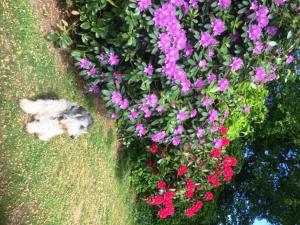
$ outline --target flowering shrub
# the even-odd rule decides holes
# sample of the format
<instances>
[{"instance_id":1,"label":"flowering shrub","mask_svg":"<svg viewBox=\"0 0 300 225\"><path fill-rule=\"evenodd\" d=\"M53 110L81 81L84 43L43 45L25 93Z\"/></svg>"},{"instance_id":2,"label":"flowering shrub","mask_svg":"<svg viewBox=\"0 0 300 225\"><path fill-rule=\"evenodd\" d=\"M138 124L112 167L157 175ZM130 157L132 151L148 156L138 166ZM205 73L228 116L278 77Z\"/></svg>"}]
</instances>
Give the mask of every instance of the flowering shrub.
<instances>
[{"instance_id":1,"label":"flowering shrub","mask_svg":"<svg viewBox=\"0 0 300 225\"><path fill-rule=\"evenodd\" d=\"M116 1L112 4L83 0L74 2L74 9L78 11L81 23L75 35L79 43L72 54L77 61L76 65L81 69L80 75L88 81L87 90L92 93L103 93L105 104L112 119L116 120L122 144L130 148L137 148L136 163L131 178L141 196L145 196L146 203L156 208L158 217L164 219L180 212L189 218L194 216L213 200L215 189L223 184L231 181L238 161L242 160L241 149L228 149L230 142L251 132L251 122L262 122L266 112L264 104L267 93L267 83L277 79L295 60L290 52L299 42L299 24L298 5L292 1L276 0L272 1L196 0L172 0L164 1L144 0ZM184 211L177 212L176 208L179 204L185 207Z\"/></svg>"}]
</instances>

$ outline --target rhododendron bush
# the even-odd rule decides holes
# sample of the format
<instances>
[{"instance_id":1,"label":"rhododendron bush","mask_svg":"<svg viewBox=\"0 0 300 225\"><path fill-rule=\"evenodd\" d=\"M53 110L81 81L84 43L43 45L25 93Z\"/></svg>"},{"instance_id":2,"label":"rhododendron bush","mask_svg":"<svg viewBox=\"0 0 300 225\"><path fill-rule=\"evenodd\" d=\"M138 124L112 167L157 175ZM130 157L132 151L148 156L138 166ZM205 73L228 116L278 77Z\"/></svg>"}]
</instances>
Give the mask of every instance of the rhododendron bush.
<instances>
[{"instance_id":1,"label":"rhododendron bush","mask_svg":"<svg viewBox=\"0 0 300 225\"><path fill-rule=\"evenodd\" d=\"M74 1L73 14L81 20L73 37L77 42L72 54L77 61L76 65L80 68L80 74L87 82L87 91L95 94L102 93L105 105L111 118L116 121L119 136L123 145L136 153L131 178L145 204L151 205L161 219L165 219L178 214L193 217L214 200L215 190L223 184L230 182L242 159L242 150L230 147L232 141L251 132L251 123L263 121L266 112L264 102L267 95L267 84L275 81L280 76L284 76L295 61L291 50L299 44L299 15L299 4L295 1L276 0L272 1L196 0L161 0L99 1L80 0ZM179 204L185 208L176 209Z\"/></svg>"}]
</instances>

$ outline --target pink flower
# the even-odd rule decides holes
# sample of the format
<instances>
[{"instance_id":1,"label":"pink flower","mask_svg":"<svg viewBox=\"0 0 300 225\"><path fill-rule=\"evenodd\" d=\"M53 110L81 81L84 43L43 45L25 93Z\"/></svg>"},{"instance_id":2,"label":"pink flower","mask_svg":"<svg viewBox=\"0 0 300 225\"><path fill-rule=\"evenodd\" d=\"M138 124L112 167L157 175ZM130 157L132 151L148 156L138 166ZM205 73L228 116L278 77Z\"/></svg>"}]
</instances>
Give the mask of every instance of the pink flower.
<instances>
[{"instance_id":1,"label":"pink flower","mask_svg":"<svg viewBox=\"0 0 300 225\"><path fill-rule=\"evenodd\" d=\"M222 155L221 154L220 150L216 149L213 149L211 152L211 157L214 158L218 158Z\"/></svg>"},{"instance_id":2,"label":"pink flower","mask_svg":"<svg viewBox=\"0 0 300 225\"><path fill-rule=\"evenodd\" d=\"M129 103L130 103L128 99L125 99L121 101L119 105L121 109L127 109L129 105Z\"/></svg>"},{"instance_id":3,"label":"pink flower","mask_svg":"<svg viewBox=\"0 0 300 225\"><path fill-rule=\"evenodd\" d=\"M153 135L151 139L152 141L158 143L156 142L160 142L163 138L164 139L166 135L165 131L161 131L159 132L158 132L154 135Z\"/></svg>"},{"instance_id":4,"label":"pink flower","mask_svg":"<svg viewBox=\"0 0 300 225\"><path fill-rule=\"evenodd\" d=\"M266 74L265 70L261 67L256 67L254 79L254 82L260 82L264 81Z\"/></svg>"},{"instance_id":5,"label":"pink flower","mask_svg":"<svg viewBox=\"0 0 300 225\"><path fill-rule=\"evenodd\" d=\"M208 183L214 187L217 187L221 185L221 182L219 181L217 176L215 175L208 175L207 177Z\"/></svg>"},{"instance_id":6,"label":"pink flower","mask_svg":"<svg viewBox=\"0 0 300 225\"><path fill-rule=\"evenodd\" d=\"M248 31L248 35L250 39L254 41L259 39L262 33L262 28L260 26L256 25L251 25L248 30L247 33Z\"/></svg>"},{"instance_id":7,"label":"pink flower","mask_svg":"<svg viewBox=\"0 0 300 225\"><path fill-rule=\"evenodd\" d=\"M192 118L196 117L197 113L197 109L194 109L191 111L190 118Z\"/></svg>"},{"instance_id":8,"label":"pink flower","mask_svg":"<svg viewBox=\"0 0 300 225\"><path fill-rule=\"evenodd\" d=\"M117 66L118 65L120 60L118 56L119 55L116 55L112 53L110 53L108 59L108 63L112 66Z\"/></svg>"},{"instance_id":9,"label":"pink flower","mask_svg":"<svg viewBox=\"0 0 300 225\"><path fill-rule=\"evenodd\" d=\"M200 40L199 42L201 46L206 47L210 46L214 46L218 45L219 42L215 39L207 32L202 32L201 35Z\"/></svg>"},{"instance_id":10,"label":"pink flower","mask_svg":"<svg viewBox=\"0 0 300 225\"><path fill-rule=\"evenodd\" d=\"M233 175L233 169L230 167L224 167L223 172L224 177L226 182L229 182L231 179Z\"/></svg>"},{"instance_id":11,"label":"pink flower","mask_svg":"<svg viewBox=\"0 0 300 225\"><path fill-rule=\"evenodd\" d=\"M220 35L223 31L224 33L225 27L225 26L224 22L220 19L214 19L211 24L213 31L213 35L216 36Z\"/></svg>"},{"instance_id":12,"label":"pink flower","mask_svg":"<svg viewBox=\"0 0 300 225\"><path fill-rule=\"evenodd\" d=\"M180 135L183 134L184 130L184 127L181 125L177 126L177 128L175 129L175 133L176 135Z\"/></svg>"},{"instance_id":13,"label":"pink flower","mask_svg":"<svg viewBox=\"0 0 300 225\"><path fill-rule=\"evenodd\" d=\"M93 93L95 94L100 92L100 89L98 85L92 85L88 90L88 92Z\"/></svg>"},{"instance_id":14,"label":"pink flower","mask_svg":"<svg viewBox=\"0 0 300 225\"><path fill-rule=\"evenodd\" d=\"M256 54L261 54L264 48L264 44L260 41L256 41L255 44L254 48L253 49L253 53Z\"/></svg>"},{"instance_id":15,"label":"pink flower","mask_svg":"<svg viewBox=\"0 0 300 225\"><path fill-rule=\"evenodd\" d=\"M151 76L153 73L153 66L151 65L149 65L145 67L144 70L145 73Z\"/></svg>"},{"instance_id":16,"label":"pink flower","mask_svg":"<svg viewBox=\"0 0 300 225\"><path fill-rule=\"evenodd\" d=\"M187 56L191 56L193 53L193 47L191 45L187 45L185 49L184 49L186 57Z\"/></svg>"},{"instance_id":17,"label":"pink flower","mask_svg":"<svg viewBox=\"0 0 300 225\"><path fill-rule=\"evenodd\" d=\"M231 68L232 71L236 71L240 70L243 66L243 60L241 58L237 57L233 57L232 59Z\"/></svg>"},{"instance_id":18,"label":"pink flower","mask_svg":"<svg viewBox=\"0 0 300 225\"><path fill-rule=\"evenodd\" d=\"M199 200L190 207L185 210L185 215L190 218L191 217L193 217L203 206L203 204L201 200Z\"/></svg>"},{"instance_id":19,"label":"pink flower","mask_svg":"<svg viewBox=\"0 0 300 225\"><path fill-rule=\"evenodd\" d=\"M92 64L89 60L85 59L81 59L80 62L80 66L81 68L85 68L85 69L89 68Z\"/></svg>"},{"instance_id":20,"label":"pink flower","mask_svg":"<svg viewBox=\"0 0 300 225\"><path fill-rule=\"evenodd\" d=\"M205 59L203 61L202 59L199 63L199 67L202 69L206 68L207 63Z\"/></svg>"},{"instance_id":21,"label":"pink flower","mask_svg":"<svg viewBox=\"0 0 300 225\"><path fill-rule=\"evenodd\" d=\"M194 87L196 91L201 91L203 88L205 84L206 83L202 80L198 79L194 82Z\"/></svg>"},{"instance_id":22,"label":"pink flower","mask_svg":"<svg viewBox=\"0 0 300 225\"><path fill-rule=\"evenodd\" d=\"M248 105L244 105L243 110L243 112L248 113L250 112L250 107Z\"/></svg>"},{"instance_id":23,"label":"pink flower","mask_svg":"<svg viewBox=\"0 0 300 225\"><path fill-rule=\"evenodd\" d=\"M212 124L216 119L217 121L218 115L218 111L214 109L211 109L208 114L209 114L209 120Z\"/></svg>"},{"instance_id":24,"label":"pink flower","mask_svg":"<svg viewBox=\"0 0 300 225\"><path fill-rule=\"evenodd\" d=\"M122 96L120 92L116 91L115 90L112 94L111 101L112 99L112 102L118 105L121 104L122 100Z\"/></svg>"},{"instance_id":25,"label":"pink flower","mask_svg":"<svg viewBox=\"0 0 300 225\"><path fill-rule=\"evenodd\" d=\"M178 146L180 143L181 142L179 137L177 136L176 136L172 138L172 143L174 146Z\"/></svg>"},{"instance_id":26,"label":"pink flower","mask_svg":"<svg viewBox=\"0 0 300 225\"><path fill-rule=\"evenodd\" d=\"M97 73L97 69L94 67L90 69L87 73L88 77L89 76L93 75Z\"/></svg>"},{"instance_id":27,"label":"pink flower","mask_svg":"<svg viewBox=\"0 0 300 225\"><path fill-rule=\"evenodd\" d=\"M184 110L180 110L179 113L178 113L176 118L181 121L185 120L186 118L186 112Z\"/></svg>"},{"instance_id":28,"label":"pink flower","mask_svg":"<svg viewBox=\"0 0 300 225\"><path fill-rule=\"evenodd\" d=\"M221 8L226 9L231 5L231 0L219 0L219 3L218 4Z\"/></svg>"},{"instance_id":29,"label":"pink flower","mask_svg":"<svg viewBox=\"0 0 300 225\"><path fill-rule=\"evenodd\" d=\"M237 159L233 157L230 157L226 155L223 157L223 161L222 163L224 167L229 167L236 166L238 163Z\"/></svg>"},{"instance_id":30,"label":"pink flower","mask_svg":"<svg viewBox=\"0 0 300 225\"><path fill-rule=\"evenodd\" d=\"M197 128L196 131L196 135L198 138L202 138L203 137L205 133L204 129L200 128Z\"/></svg>"},{"instance_id":31,"label":"pink flower","mask_svg":"<svg viewBox=\"0 0 300 225\"><path fill-rule=\"evenodd\" d=\"M135 110L134 108L130 110L130 113L128 117L130 118L128 119L134 120L132 119L137 119L138 117L138 111L137 113L136 108Z\"/></svg>"},{"instance_id":32,"label":"pink flower","mask_svg":"<svg viewBox=\"0 0 300 225\"><path fill-rule=\"evenodd\" d=\"M287 0L275 0L276 7L277 6L279 6L285 3Z\"/></svg>"},{"instance_id":33,"label":"pink flower","mask_svg":"<svg viewBox=\"0 0 300 225\"><path fill-rule=\"evenodd\" d=\"M278 28L274 26L269 26L267 29L267 33L272 36L275 36L277 34L278 30Z\"/></svg>"},{"instance_id":34,"label":"pink flower","mask_svg":"<svg viewBox=\"0 0 300 225\"><path fill-rule=\"evenodd\" d=\"M208 56L212 58L213 57L215 56L215 53L213 49L209 49L208 52Z\"/></svg>"},{"instance_id":35,"label":"pink flower","mask_svg":"<svg viewBox=\"0 0 300 225\"><path fill-rule=\"evenodd\" d=\"M151 6L152 2L151 1L153 0L137 0L138 2L138 6L141 11L145 11L146 10Z\"/></svg>"},{"instance_id":36,"label":"pink flower","mask_svg":"<svg viewBox=\"0 0 300 225\"><path fill-rule=\"evenodd\" d=\"M137 123L135 127L136 129L137 135L141 137L142 136L143 136L147 133L145 128L143 124L139 123L138 124Z\"/></svg>"},{"instance_id":37,"label":"pink flower","mask_svg":"<svg viewBox=\"0 0 300 225\"><path fill-rule=\"evenodd\" d=\"M227 79L223 78L219 80L218 83L218 90L222 92L226 91L229 87L229 81Z\"/></svg>"},{"instance_id":38,"label":"pink flower","mask_svg":"<svg viewBox=\"0 0 300 225\"><path fill-rule=\"evenodd\" d=\"M289 55L288 55L286 60L286 64L290 64L295 60L294 57L295 56Z\"/></svg>"},{"instance_id":39,"label":"pink flower","mask_svg":"<svg viewBox=\"0 0 300 225\"><path fill-rule=\"evenodd\" d=\"M216 74L212 73L209 73L207 80L209 84L213 82L214 81L216 81L217 77L216 78Z\"/></svg>"},{"instance_id":40,"label":"pink flower","mask_svg":"<svg viewBox=\"0 0 300 225\"><path fill-rule=\"evenodd\" d=\"M119 113L113 113L111 117L113 119L111 120L116 120L120 117Z\"/></svg>"}]
</instances>

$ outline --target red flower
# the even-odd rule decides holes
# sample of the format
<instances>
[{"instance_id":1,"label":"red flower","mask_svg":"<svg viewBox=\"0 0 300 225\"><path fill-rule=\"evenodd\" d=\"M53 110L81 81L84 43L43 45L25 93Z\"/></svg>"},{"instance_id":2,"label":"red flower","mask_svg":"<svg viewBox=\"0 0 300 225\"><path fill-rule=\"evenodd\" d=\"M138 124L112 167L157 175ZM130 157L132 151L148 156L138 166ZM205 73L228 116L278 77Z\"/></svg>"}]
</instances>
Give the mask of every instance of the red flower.
<instances>
[{"instance_id":1,"label":"red flower","mask_svg":"<svg viewBox=\"0 0 300 225\"><path fill-rule=\"evenodd\" d=\"M173 207L169 207L167 208L161 208L158 213L159 217L163 219L168 218L166 217L170 216L174 215L175 211Z\"/></svg>"},{"instance_id":2,"label":"red flower","mask_svg":"<svg viewBox=\"0 0 300 225\"><path fill-rule=\"evenodd\" d=\"M163 197L159 195L157 195L155 196L151 195L147 197L146 202L148 205L159 205L163 203L164 201Z\"/></svg>"},{"instance_id":3,"label":"red flower","mask_svg":"<svg viewBox=\"0 0 300 225\"><path fill-rule=\"evenodd\" d=\"M188 217L193 217L203 206L203 204L201 200L198 200L197 202L190 207L185 210L185 215Z\"/></svg>"},{"instance_id":4,"label":"red flower","mask_svg":"<svg viewBox=\"0 0 300 225\"><path fill-rule=\"evenodd\" d=\"M176 193L175 192L167 191L169 192L165 192L163 196L164 201L172 200Z\"/></svg>"},{"instance_id":5,"label":"red flower","mask_svg":"<svg viewBox=\"0 0 300 225\"><path fill-rule=\"evenodd\" d=\"M225 167L223 171L224 177L226 181L227 182L228 182L232 179L233 173L233 169L230 167Z\"/></svg>"},{"instance_id":6,"label":"red flower","mask_svg":"<svg viewBox=\"0 0 300 225\"><path fill-rule=\"evenodd\" d=\"M227 146L230 144L230 140L227 138L222 138L222 147Z\"/></svg>"},{"instance_id":7,"label":"red flower","mask_svg":"<svg viewBox=\"0 0 300 225\"><path fill-rule=\"evenodd\" d=\"M159 170L156 168L154 168L152 172L155 176L156 175L159 173Z\"/></svg>"},{"instance_id":8,"label":"red flower","mask_svg":"<svg viewBox=\"0 0 300 225\"><path fill-rule=\"evenodd\" d=\"M157 188L160 189L161 189L165 190L166 188L166 183L163 181L159 181L157 184Z\"/></svg>"},{"instance_id":9,"label":"red flower","mask_svg":"<svg viewBox=\"0 0 300 225\"><path fill-rule=\"evenodd\" d=\"M227 132L228 132L226 127L222 126L220 129L220 134L223 136L227 134Z\"/></svg>"},{"instance_id":10,"label":"red flower","mask_svg":"<svg viewBox=\"0 0 300 225\"><path fill-rule=\"evenodd\" d=\"M153 164L151 160L148 160L146 163L147 168L148 167L152 167Z\"/></svg>"},{"instance_id":11,"label":"red flower","mask_svg":"<svg viewBox=\"0 0 300 225\"><path fill-rule=\"evenodd\" d=\"M177 169L178 176L183 176L186 172L187 174L188 169L187 165L183 164L185 165L183 165Z\"/></svg>"},{"instance_id":12,"label":"red flower","mask_svg":"<svg viewBox=\"0 0 300 225\"><path fill-rule=\"evenodd\" d=\"M192 198L194 194L194 189L195 191L196 185L195 183L192 179L188 178L187 177L186 183L187 187L186 196L188 198Z\"/></svg>"},{"instance_id":13,"label":"red flower","mask_svg":"<svg viewBox=\"0 0 300 225\"><path fill-rule=\"evenodd\" d=\"M213 149L211 152L211 157L214 158L218 158L222 155L221 154L220 150L216 149Z\"/></svg>"},{"instance_id":14,"label":"red flower","mask_svg":"<svg viewBox=\"0 0 300 225\"><path fill-rule=\"evenodd\" d=\"M208 175L207 179L210 185L214 186L212 187L217 187L221 185L221 184L216 175Z\"/></svg>"},{"instance_id":15,"label":"red flower","mask_svg":"<svg viewBox=\"0 0 300 225\"><path fill-rule=\"evenodd\" d=\"M205 193L204 196L205 200L207 201L211 201L212 200L214 196L212 192L209 191Z\"/></svg>"},{"instance_id":16,"label":"red flower","mask_svg":"<svg viewBox=\"0 0 300 225\"><path fill-rule=\"evenodd\" d=\"M223 161L222 163L224 167L227 167L236 166L238 162L236 158L227 156L226 155L223 157Z\"/></svg>"},{"instance_id":17,"label":"red flower","mask_svg":"<svg viewBox=\"0 0 300 225\"><path fill-rule=\"evenodd\" d=\"M153 143L150 148L150 152L153 154L157 153L158 149L158 145Z\"/></svg>"}]
</instances>

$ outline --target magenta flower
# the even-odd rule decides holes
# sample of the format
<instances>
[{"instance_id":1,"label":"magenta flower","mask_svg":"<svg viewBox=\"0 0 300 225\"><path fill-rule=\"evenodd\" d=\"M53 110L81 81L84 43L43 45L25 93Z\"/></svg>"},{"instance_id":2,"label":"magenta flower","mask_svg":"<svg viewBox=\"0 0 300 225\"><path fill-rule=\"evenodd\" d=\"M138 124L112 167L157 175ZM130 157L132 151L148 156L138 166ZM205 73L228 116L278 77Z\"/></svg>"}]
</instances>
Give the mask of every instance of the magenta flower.
<instances>
[{"instance_id":1,"label":"magenta flower","mask_svg":"<svg viewBox=\"0 0 300 225\"><path fill-rule=\"evenodd\" d=\"M198 138L202 138L203 137L205 133L204 129L200 128L197 128L196 131L196 135Z\"/></svg>"},{"instance_id":2,"label":"magenta flower","mask_svg":"<svg viewBox=\"0 0 300 225\"><path fill-rule=\"evenodd\" d=\"M209 116L209 121L212 123L216 121L218 117L218 111L214 109L212 109L208 112Z\"/></svg>"},{"instance_id":3,"label":"magenta flower","mask_svg":"<svg viewBox=\"0 0 300 225\"><path fill-rule=\"evenodd\" d=\"M180 110L179 113L178 113L176 118L181 121L185 120L187 115L186 116L186 112L184 110Z\"/></svg>"},{"instance_id":4,"label":"magenta flower","mask_svg":"<svg viewBox=\"0 0 300 225\"><path fill-rule=\"evenodd\" d=\"M255 17L258 23L258 26L262 28L266 27L269 23L268 15L269 11L268 7L267 7L263 5L262 5L258 7L260 8L256 11L256 17Z\"/></svg>"},{"instance_id":5,"label":"magenta flower","mask_svg":"<svg viewBox=\"0 0 300 225\"><path fill-rule=\"evenodd\" d=\"M202 69L206 68L207 64L206 60L204 59L199 62L199 67Z\"/></svg>"},{"instance_id":6,"label":"magenta flower","mask_svg":"<svg viewBox=\"0 0 300 225\"><path fill-rule=\"evenodd\" d=\"M166 135L165 131L161 131L152 136L151 140L154 142L157 142L155 143L159 142L164 139Z\"/></svg>"},{"instance_id":7,"label":"magenta flower","mask_svg":"<svg viewBox=\"0 0 300 225\"><path fill-rule=\"evenodd\" d=\"M276 7L277 6L279 6L285 3L287 0L275 0Z\"/></svg>"},{"instance_id":8,"label":"magenta flower","mask_svg":"<svg viewBox=\"0 0 300 225\"><path fill-rule=\"evenodd\" d=\"M204 107L212 105L214 103L214 99L206 97L205 95L201 100L201 105Z\"/></svg>"},{"instance_id":9,"label":"magenta flower","mask_svg":"<svg viewBox=\"0 0 300 225\"><path fill-rule=\"evenodd\" d=\"M98 85L92 85L88 90L88 92L93 93L95 94L100 92L100 89Z\"/></svg>"},{"instance_id":10,"label":"magenta flower","mask_svg":"<svg viewBox=\"0 0 300 225\"><path fill-rule=\"evenodd\" d=\"M215 53L213 49L209 49L208 52L208 56L212 58L213 57L215 56Z\"/></svg>"},{"instance_id":11,"label":"magenta flower","mask_svg":"<svg viewBox=\"0 0 300 225\"><path fill-rule=\"evenodd\" d=\"M185 49L184 48L185 54L187 57L188 57L192 55L193 53L193 47L191 45L187 45Z\"/></svg>"},{"instance_id":12,"label":"magenta flower","mask_svg":"<svg viewBox=\"0 0 300 225\"><path fill-rule=\"evenodd\" d=\"M172 138L172 143L174 146L178 146L179 145L181 141L179 137L177 136L176 136Z\"/></svg>"},{"instance_id":13,"label":"magenta flower","mask_svg":"<svg viewBox=\"0 0 300 225\"><path fill-rule=\"evenodd\" d=\"M229 111L226 110L224 113L224 117L228 117L229 115Z\"/></svg>"},{"instance_id":14,"label":"magenta flower","mask_svg":"<svg viewBox=\"0 0 300 225\"><path fill-rule=\"evenodd\" d=\"M223 148L222 147L222 139L220 138L214 138L214 148L219 149Z\"/></svg>"},{"instance_id":15,"label":"magenta flower","mask_svg":"<svg viewBox=\"0 0 300 225\"><path fill-rule=\"evenodd\" d=\"M231 5L231 0L219 0L219 3L218 4L221 8L226 9Z\"/></svg>"},{"instance_id":16,"label":"magenta flower","mask_svg":"<svg viewBox=\"0 0 300 225\"><path fill-rule=\"evenodd\" d=\"M120 92L116 91L115 90L112 94L111 98L112 102L118 105L121 104L122 100L122 96Z\"/></svg>"},{"instance_id":17,"label":"magenta flower","mask_svg":"<svg viewBox=\"0 0 300 225\"><path fill-rule=\"evenodd\" d=\"M225 27L225 26L224 22L220 19L214 19L211 24L213 31L213 35L216 36L220 35L223 31L224 33Z\"/></svg>"},{"instance_id":18,"label":"magenta flower","mask_svg":"<svg viewBox=\"0 0 300 225\"><path fill-rule=\"evenodd\" d=\"M85 59L81 59L80 62L80 67L85 69L89 68L92 64L89 60Z\"/></svg>"},{"instance_id":19,"label":"magenta flower","mask_svg":"<svg viewBox=\"0 0 300 225\"><path fill-rule=\"evenodd\" d=\"M248 113L250 112L250 107L248 105L244 105L243 110L243 112Z\"/></svg>"},{"instance_id":20,"label":"magenta flower","mask_svg":"<svg viewBox=\"0 0 300 225\"><path fill-rule=\"evenodd\" d=\"M206 83L202 80L198 79L194 82L194 87L196 91L201 91L203 88L205 84Z\"/></svg>"},{"instance_id":21,"label":"magenta flower","mask_svg":"<svg viewBox=\"0 0 300 225\"><path fill-rule=\"evenodd\" d=\"M264 44L260 41L255 41L255 45L253 49L253 53L258 55L261 54L264 48Z\"/></svg>"},{"instance_id":22,"label":"magenta flower","mask_svg":"<svg viewBox=\"0 0 300 225\"><path fill-rule=\"evenodd\" d=\"M223 92L229 88L229 81L227 79L223 78L219 80L218 83L218 90L222 92Z\"/></svg>"},{"instance_id":23,"label":"magenta flower","mask_svg":"<svg viewBox=\"0 0 300 225\"><path fill-rule=\"evenodd\" d=\"M265 70L261 67L256 67L255 71L254 82L259 82L264 81L266 74Z\"/></svg>"},{"instance_id":24,"label":"magenta flower","mask_svg":"<svg viewBox=\"0 0 300 225\"><path fill-rule=\"evenodd\" d=\"M155 94L152 94L148 95L145 99L145 104L149 107L153 107L151 108L155 107L158 101L158 98Z\"/></svg>"},{"instance_id":25,"label":"magenta flower","mask_svg":"<svg viewBox=\"0 0 300 225\"><path fill-rule=\"evenodd\" d=\"M119 105L121 109L127 109L129 105L129 103L130 103L128 99L125 99L121 101Z\"/></svg>"},{"instance_id":26,"label":"magenta flower","mask_svg":"<svg viewBox=\"0 0 300 225\"><path fill-rule=\"evenodd\" d=\"M270 36L275 36L277 34L278 30L279 29L275 26L271 26L267 27L267 34L272 35Z\"/></svg>"},{"instance_id":27,"label":"magenta flower","mask_svg":"<svg viewBox=\"0 0 300 225\"><path fill-rule=\"evenodd\" d=\"M212 73L211 72L208 76L207 80L209 84L213 82L214 81L216 81L217 77L216 78L216 74Z\"/></svg>"},{"instance_id":28,"label":"magenta flower","mask_svg":"<svg viewBox=\"0 0 300 225\"><path fill-rule=\"evenodd\" d=\"M198 8L198 5L199 1L197 0L189 0L189 4L194 8Z\"/></svg>"},{"instance_id":29,"label":"magenta flower","mask_svg":"<svg viewBox=\"0 0 300 225\"><path fill-rule=\"evenodd\" d=\"M232 59L231 68L232 71L236 71L240 70L243 66L243 60L241 58L237 57L233 57Z\"/></svg>"},{"instance_id":30,"label":"magenta flower","mask_svg":"<svg viewBox=\"0 0 300 225\"><path fill-rule=\"evenodd\" d=\"M110 53L108 57L108 63L112 66L117 66L118 65L120 60L118 56L119 55L116 55L112 53Z\"/></svg>"},{"instance_id":31,"label":"magenta flower","mask_svg":"<svg viewBox=\"0 0 300 225\"><path fill-rule=\"evenodd\" d=\"M248 30L247 33L248 31L248 35L250 39L254 41L259 39L262 33L262 28L260 26L256 25L251 25Z\"/></svg>"},{"instance_id":32,"label":"magenta flower","mask_svg":"<svg viewBox=\"0 0 300 225\"><path fill-rule=\"evenodd\" d=\"M294 56L290 55L288 55L286 61L286 63L287 65L292 63L295 59L294 60Z\"/></svg>"},{"instance_id":33,"label":"magenta flower","mask_svg":"<svg viewBox=\"0 0 300 225\"><path fill-rule=\"evenodd\" d=\"M199 44L204 47L213 46L219 45L218 44L219 42L215 39L207 32L202 32L201 35L200 39Z\"/></svg>"},{"instance_id":34,"label":"magenta flower","mask_svg":"<svg viewBox=\"0 0 300 225\"><path fill-rule=\"evenodd\" d=\"M90 69L87 73L88 77L89 76L93 75L97 73L97 69L94 67Z\"/></svg>"},{"instance_id":35,"label":"magenta flower","mask_svg":"<svg viewBox=\"0 0 300 225\"><path fill-rule=\"evenodd\" d=\"M151 6L152 2L151 1L153 0L137 0L138 2L138 6L141 11L145 11L146 10Z\"/></svg>"},{"instance_id":36,"label":"magenta flower","mask_svg":"<svg viewBox=\"0 0 300 225\"><path fill-rule=\"evenodd\" d=\"M135 110L134 108L130 110L130 113L128 117L129 117L129 119L133 120L138 118L138 111L137 113L136 108Z\"/></svg>"},{"instance_id":37,"label":"magenta flower","mask_svg":"<svg viewBox=\"0 0 300 225\"><path fill-rule=\"evenodd\" d=\"M193 109L190 114L190 118L192 118L196 117L197 113L197 109Z\"/></svg>"},{"instance_id":38,"label":"magenta flower","mask_svg":"<svg viewBox=\"0 0 300 225\"><path fill-rule=\"evenodd\" d=\"M163 106L159 105L158 105L156 109L159 114L162 115L164 111L164 110Z\"/></svg>"},{"instance_id":39,"label":"magenta flower","mask_svg":"<svg viewBox=\"0 0 300 225\"><path fill-rule=\"evenodd\" d=\"M113 119L111 120L116 120L120 117L119 113L113 113L111 117Z\"/></svg>"},{"instance_id":40,"label":"magenta flower","mask_svg":"<svg viewBox=\"0 0 300 225\"><path fill-rule=\"evenodd\" d=\"M137 135L141 137L142 136L144 136L147 132L143 124L139 123L138 124L137 123L135 127L136 129Z\"/></svg>"},{"instance_id":41,"label":"magenta flower","mask_svg":"<svg viewBox=\"0 0 300 225\"><path fill-rule=\"evenodd\" d=\"M161 33L159 36L159 38L158 45L160 49L164 52L166 52L171 46L171 39L169 35L165 33Z\"/></svg>"},{"instance_id":42,"label":"magenta flower","mask_svg":"<svg viewBox=\"0 0 300 225\"><path fill-rule=\"evenodd\" d=\"M149 65L145 67L144 70L145 73L151 76L153 73L153 66L151 65Z\"/></svg>"},{"instance_id":43,"label":"magenta flower","mask_svg":"<svg viewBox=\"0 0 300 225\"><path fill-rule=\"evenodd\" d=\"M181 125L180 125L176 127L175 132L176 135L180 135L183 134L184 130L184 127Z\"/></svg>"}]
</instances>

